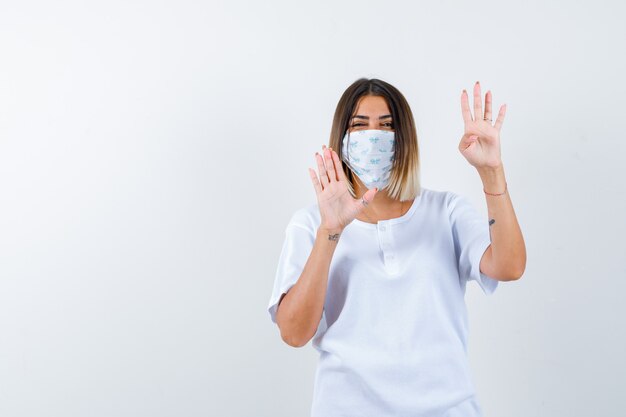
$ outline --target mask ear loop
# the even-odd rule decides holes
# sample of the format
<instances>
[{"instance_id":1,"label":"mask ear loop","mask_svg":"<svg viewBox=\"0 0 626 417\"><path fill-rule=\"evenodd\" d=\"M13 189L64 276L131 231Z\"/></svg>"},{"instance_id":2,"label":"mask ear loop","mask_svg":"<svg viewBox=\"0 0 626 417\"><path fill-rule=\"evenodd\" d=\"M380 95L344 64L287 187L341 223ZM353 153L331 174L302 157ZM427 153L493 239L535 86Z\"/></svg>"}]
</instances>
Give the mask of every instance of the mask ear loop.
<instances>
[{"instance_id":1,"label":"mask ear loop","mask_svg":"<svg viewBox=\"0 0 626 417\"><path fill-rule=\"evenodd\" d=\"M341 158L346 165L348 169L348 179L353 183L355 182L355 178L353 169L350 162L350 154L349 149L351 136L348 128L346 131L343 136L342 142L346 142L341 144L342 154L342 158ZM343 151L345 147L345 152ZM345 156L345 161L344 159ZM347 138L347 142L346 141Z\"/></svg>"},{"instance_id":2,"label":"mask ear loop","mask_svg":"<svg viewBox=\"0 0 626 417\"><path fill-rule=\"evenodd\" d=\"M350 146L350 133L351 132L347 131L346 132L344 135L344 139L345 139L347 135L347 142L345 145L345 151L346 149L345 156L347 161L345 162L349 162L350 156L349 150Z\"/></svg>"}]
</instances>

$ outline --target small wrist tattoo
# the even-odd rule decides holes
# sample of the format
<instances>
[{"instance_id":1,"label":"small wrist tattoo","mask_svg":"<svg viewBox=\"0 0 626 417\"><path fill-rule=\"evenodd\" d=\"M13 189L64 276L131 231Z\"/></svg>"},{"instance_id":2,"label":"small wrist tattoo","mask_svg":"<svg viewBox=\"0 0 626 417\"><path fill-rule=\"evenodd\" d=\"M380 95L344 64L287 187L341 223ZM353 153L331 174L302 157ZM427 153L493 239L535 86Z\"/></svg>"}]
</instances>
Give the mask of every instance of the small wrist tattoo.
<instances>
[{"instance_id":1,"label":"small wrist tattoo","mask_svg":"<svg viewBox=\"0 0 626 417\"><path fill-rule=\"evenodd\" d=\"M337 241L338 241L338 239L340 235L339 233L335 234L329 234L328 236L328 240Z\"/></svg>"},{"instance_id":2,"label":"small wrist tattoo","mask_svg":"<svg viewBox=\"0 0 626 417\"><path fill-rule=\"evenodd\" d=\"M491 226L494 222L495 224L495 219L490 219L489 222L489 226Z\"/></svg>"}]
</instances>

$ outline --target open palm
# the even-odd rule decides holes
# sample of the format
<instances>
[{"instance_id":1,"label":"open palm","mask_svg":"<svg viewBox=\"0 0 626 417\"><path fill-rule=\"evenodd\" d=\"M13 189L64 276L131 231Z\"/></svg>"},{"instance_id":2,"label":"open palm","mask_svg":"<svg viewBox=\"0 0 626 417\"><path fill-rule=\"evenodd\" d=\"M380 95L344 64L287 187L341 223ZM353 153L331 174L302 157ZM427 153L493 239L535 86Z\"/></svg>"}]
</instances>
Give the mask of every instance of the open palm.
<instances>
[{"instance_id":1,"label":"open palm","mask_svg":"<svg viewBox=\"0 0 626 417\"><path fill-rule=\"evenodd\" d=\"M474 86L473 92L474 106L474 116L470 111L468 95L466 90L463 90L461 97L462 114L464 123L464 133L459 144L458 149L470 164L477 168L494 168L501 165L500 131L506 112L506 104L501 106L495 124L492 126L492 97L490 89L485 96L485 111L483 116L483 110L480 86L478 80Z\"/></svg>"},{"instance_id":2,"label":"open palm","mask_svg":"<svg viewBox=\"0 0 626 417\"><path fill-rule=\"evenodd\" d=\"M323 149L324 158L318 153L316 153L316 160L319 172L319 180L313 169L309 168L309 172L316 192L321 218L320 228L336 232L341 232L365 207L362 199L357 199L353 198L348 189L348 181L342 168L342 165L338 155L335 151L329 148ZM378 190L374 188L369 190L362 196L366 203L371 202Z\"/></svg>"}]
</instances>

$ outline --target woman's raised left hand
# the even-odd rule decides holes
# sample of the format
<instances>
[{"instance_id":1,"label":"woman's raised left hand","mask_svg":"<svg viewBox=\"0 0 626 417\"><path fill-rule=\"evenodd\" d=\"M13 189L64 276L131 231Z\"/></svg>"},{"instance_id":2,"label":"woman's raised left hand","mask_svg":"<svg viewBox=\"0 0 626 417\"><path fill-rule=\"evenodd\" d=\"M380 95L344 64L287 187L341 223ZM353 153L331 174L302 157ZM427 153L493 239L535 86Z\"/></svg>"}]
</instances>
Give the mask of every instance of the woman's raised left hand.
<instances>
[{"instance_id":1,"label":"woman's raised left hand","mask_svg":"<svg viewBox=\"0 0 626 417\"><path fill-rule=\"evenodd\" d=\"M490 89L485 96L485 110L483 115L483 110L480 86L478 80L474 86L473 92L474 106L474 116L470 111L468 95L466 90L462 90L461 101L462 114L464 122L464 133L460 141L458 149L470 164L478 169L487 168L497 168L502 165L500 143L500 132L506 111L506 104L503 104L500 108L495 124L492 124L492 97Z\"/></svg>"}]
</instances>

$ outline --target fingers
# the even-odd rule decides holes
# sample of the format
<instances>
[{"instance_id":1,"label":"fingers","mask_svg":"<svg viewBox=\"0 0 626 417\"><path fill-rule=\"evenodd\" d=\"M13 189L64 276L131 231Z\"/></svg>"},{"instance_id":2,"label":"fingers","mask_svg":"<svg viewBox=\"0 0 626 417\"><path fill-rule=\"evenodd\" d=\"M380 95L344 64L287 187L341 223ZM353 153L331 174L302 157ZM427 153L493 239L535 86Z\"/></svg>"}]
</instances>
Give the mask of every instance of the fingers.
<instances>
[{"instance_id":1,"label":"fingers","mask_svg":"<svg viewBox=\"0 0 626 417\"><path fill-rule=\"evenodd\" d=\"M356 201L359 207L359 211L363 210L364 208L372 202L378 190L377 186L376 188L369 189L363 194L362 199L359 199ZM364 204L362 200L366 200Z\"/></svg>"},{"instance_id":2,"label":"fingers","mask_svg":"<svg viewBox=\"0 0 626 417\"><path fill-rule=\"evenodd\" d=\"M479 82L477 81L474 86L474 91L473 89L474 97L474 119L475 121L484 119L483 118L482 106L482 102L480 86Z\"/></svg>"},{"instance_id":3,"label":"fingers","mask_svg":"<svg viewBox=\"0 0 626 417\"><path fill-rule=\"evenodd\" d=\"M466 90L464 89L461 96L461 103L462 113L463 119L465 123L473 121L472 120L472 116L469 105L468 95Z\"/></svg>"},{"instance_id":4,"label":"fingers","mask_svg":"<svg viewBox=\"0 0 626 417\"><path fill-rule=\"evenodd\" d=\"M477 141L478 137L477 135L469 133L467 133L463 135L459 144L459 150L462 152L466 150L469 147L475 142Z\"/></svg>"},{"instance_id":5,"label":"fingers","mask_svg":"<svg viewBox=\"0 0 626 417\"><path fill-rule=\"evenodd\" d=\"M484 118L491 123L492 115L492 95L490 90L488 90L485 96L485 111Z\"/></svg>"},{"instance_id":6,"label":"fingers","mask_svg":"<svg viewBox=\"0 0 626 417\"><path fill-rule=\"evenodd\" d=\"M342 164L336 151L332 150L331 149L332 154L333 164L335 168L336 172L337 178L340 181L348 181L344 171L342 167Z\"/></svg>"},{"instance_id":7,"label":"fingers","mask_svg":"<svg viewBox=\"0 0 626 417\"><path fill-rule=\"evenodd\" d=\"M322 191L322 189L320 183L314 170L310 168L308 168L309 172L316 194L320 194Z\"/></svg>"},{"instance_id":8,"label":"fingers","mask_svg":"<svg viewBox=\"0 0 626 417\"><path fill-rule=\"evenodd\" d=\"M337 180L337 175L334 164L332 156L332 151L324 146L323 153L326 166L328 173L328 175L330 182L336 182Z\"/></svg>"},{"instance_id":9,"label":"fingers","mask_svg":"<svg viewBox=\"0 0 626 417\"><path fill-rule=\"evenodd\" d=\"M325 167L324 164L322 156L317 151L315 155L318 168L320 179L320 180L322 187L326 187L329 183L329 180L327 172Z\"/></svg>"},{"instance_id":10,"label":"fingers","mask_svg":"<svg viewBox=\"0 0 626 417\"><path fill-rule=\"evenodd\" d=\"M366 193L364 193L363 197L366 201L368 204L372 202L375 196L378 191L378 189L376 186L375 188L369 189L368 190Z\"/></svg>"},{"instance_id":11,"label":"fingers","mask_svg":"<svg viewBox=\"0 0 626 417\"><path fill-rule=\"evenodd\" d=\"M506 104L503 104L500 108L498 116L494 126L499 132L503 123L506 112Z\"/></svg>"},{"instance_id":12,"label":"fingers","mask_svg":"<svg viewBox=\"0 0 626 417\"><path fill-rule=\"evenodd\" d=\"M310 174L316 193L321 192L329 183L342 180L346 182L346 178L342 168L341 162L336 152L330 148L323 145L323 154L316 152L315 156L320 178L319 181L315 173L316 172L309 167Z\"/></svg>"}]
</instances>

